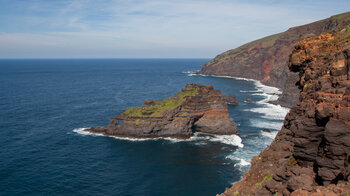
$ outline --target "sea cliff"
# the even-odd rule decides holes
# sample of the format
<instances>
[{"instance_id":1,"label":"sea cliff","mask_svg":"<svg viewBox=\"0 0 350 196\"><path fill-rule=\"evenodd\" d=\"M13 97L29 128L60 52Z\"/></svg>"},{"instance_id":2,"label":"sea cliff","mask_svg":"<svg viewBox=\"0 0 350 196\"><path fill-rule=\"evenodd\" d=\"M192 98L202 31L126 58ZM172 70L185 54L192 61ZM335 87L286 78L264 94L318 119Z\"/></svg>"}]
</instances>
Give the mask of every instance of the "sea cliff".
<instances>
[{"instance_id":1,"label":"sea cliff","mask_svg":"<svg viewBox=\"0 0 350 196\"><path fill-rule=\"evenodd\" d=\"M260 155L253 158L251 167L246 173L241 181L236 183L221 195L332 195L350 195L350 189L350 71L350 25L348 28L336 33L326 33L319 36L304 39L297 44L290 56L288 66L290 70L298 74L297 86L300 92L300 101L293 106L285 118L283 126L274 140Z\"/></svg>"},{"instance_id":2,"label":"sea cliff","mask_svg":"<svg viewBox=\"0 0 350 196\"><path fill-rule=\"evenodd\" d=\"M179 138L189 138L194 132L198 132L208 134L227 135L234 134L238 134L234 120L229 118L228 107L224 97L219 90L214 89L213 86L208 86L197 84L188 84L182 91L172 96L161 101L148 100L144 102L143 106L126 109L122 114L111 119L108 126L85 129L85 131L111 136L125 137L142 138L168 137Z\"/></svg>"},{"instance_id":3,"label":"sea cliff","mask_svg":"<svg viewBox=\"0 0 350 196\"><path fill-rule=\"evenodd\" d=\"M246 44L234 49L225 52L217 56L212 60L203 65L201 71L200 69L199 74L223 76L228 76L241 77L259 80L264 84L280 88L283 92L279 99L278 103L289 108L298 102L299 92L295 85L298 80L298 74L288 71L288 58L294 47L301 39L312 36L319 35L326 32L337 31L346 27L346 25L350 23L350 12L347 13L336 15L326 19L312 23L296 27L291 28L284 32L259 39Z\"/></svg>"}]
</instances>

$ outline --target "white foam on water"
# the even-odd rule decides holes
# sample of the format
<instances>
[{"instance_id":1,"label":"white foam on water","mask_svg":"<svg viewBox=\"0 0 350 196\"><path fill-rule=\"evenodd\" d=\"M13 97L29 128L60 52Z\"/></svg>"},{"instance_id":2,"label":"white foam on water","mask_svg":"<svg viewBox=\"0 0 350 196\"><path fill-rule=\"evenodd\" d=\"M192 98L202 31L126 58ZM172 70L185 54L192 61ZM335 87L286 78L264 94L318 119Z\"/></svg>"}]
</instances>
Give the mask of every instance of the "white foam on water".
<instances>
[{"instance_id":1,"label":"white foam on water","mask_svg":"<svg viewBox=\"0 0 350 196\"><path fill-rule=\"evenodd\" d=\"M181 73L187 74L188 76L199 75L197 74L196 73L201 70L193 70L191 71L184 71Z\"/></svg>"},{"instance_id":2,"label":"white foam on water","mask_svg":"<svg viewBox=\"0 0 350 196\"><path fill-rule=\"evenodd\" d=\"M103 134L101 134L94 133L88 132L83 130L88 129L90 128L76 128L72 130L74 131L73 132L77 133L81 135L88 135L99 136L103 136Z\"/></svg>"},{"instance_id":3,"label":"white foam on water","mask_svg":"<svg viewBox=\"0 0 350 196\"><path fill-rule=\"evenodd\" d=\"M208 141L219 142L229 145L237 146L241 148L245 147L244 146L242 142L242 139L237 135L218 135L213 137Z\"/></svg>"},{"instance_id":4,"label":"white foam on water","mask_svg":"<svg viewBox=\"0 0 350 196\"><path fill-rule=\"evenodd\" d=\"M263 120L254 118L255 119L249 119L251 126L263 129L269 129L280 130L283 124L283 122L279 122Z\"/></svg>"},{"instance_id":5,"label":"white foam on water","mask_svg":"<svg viewBox=\"0 0 350 196\"><path fill-rule=\"evenodd\" d=\"M238 80L250 81L253 82L256 87L256 90L252 91L246 91L242 90L239 92L257 92L252 95L264 96L265 98L264 99L257 102L255 103L262 106L261 107L249 109L245 111L249 111L259 113L263 115L262 117L264 118L276 120L283 120L285 116L289 111L289 108L283 107L279 105L269 103L269 102L277 100L279 96L278 95L282 94L282 91L278 88L262 84L261 82L257 80L244 78L229 76L221 76L211 75L195 74L196 72L197 71L191 72L192 75L209 76L213 77L230 78Z\"/></svg>"},{"instance_id":6,"label":"white foam on water","mask_svg":"<svg viewBox=\"0 0 350 196\"><path fill-rule=\"evenodd\" d=\"M268 138L274 139L276 136L278 132L279 131L275 131L267 132L261 131L261 135L265 137L270 137Z\"/></svg>"},{"instance_id":7,"label":"white foam on water","mask_svg":"<svg viewBox=\"0 0 350 196\"><path fill-rule=\"evenodd\" d=\"M157 140L162 139L167 140L174 141L174 142L190 140L191 139L187 139L181 140L183 139L177 139L168 137L162 138L137 138L125 137L111 136L97 133L93 133L86 131L83 130L88 129L90 128L76 128L72 130L74 131L73 132L83 135L101 136L104 136L113 138L121 140L134 141L140 141Z\"/></svg>"},{"instance_id":8,"label":"white foam on water","mask_svg":"<svg viewBox=\"0 0 350 196\"><path fill-rule=\"evenodd\" d=\"M224 158L236 161L240 161L233 166L238 167L236 166L240 167L245 167L250 165L250 162L245 160L246 159L236 157L233 155L229 155Z\"/></svg>"},{"instance_id":9,"label":"white foam on water","mask_svg":"<svg viewBox=\"0 0 350 196\"><path fill-rule=\"evenodd\" d=\"M262 92L258 90L240 90L240 92L244 93L257 92Z\"/></svg>"},{"instance_id":10,"label":"white foam on water","mask_svg":"<svg viewBox=\"0 0 350 196\"><path fill-rule=\"evenodd\" d=\"M280 105L266 104L265 107L251 108L244 111L248 111L257 113L262 114L262 118L274 120L284 120L284 119L286 115L289 111L289 109L281 106Z\"/></svg>"},{"instance_id":11,"label":"white foam on water","mask_svg":"<svg viewBox=\"0 0 350 196\"><path fill-rule=\"evenodd\" d=\"M184 142L195 142L196 145L204 145L208 143L206 142L218 142L229 145L237 146L242 148L243 147L242 140L238 135L209 135L198 133L196 133L191 137L187 139L178 139L169 137L149 138L135 138L125 137L109 136L97 133L93 133L85 131L84 130L89 128L75 128L77 129L73 129L73 132L83 135L104 136L110 137L121 140L134 141L139 141L160 140L167 140L173 142L171 143Z\"/></svg>"}]
</instances>

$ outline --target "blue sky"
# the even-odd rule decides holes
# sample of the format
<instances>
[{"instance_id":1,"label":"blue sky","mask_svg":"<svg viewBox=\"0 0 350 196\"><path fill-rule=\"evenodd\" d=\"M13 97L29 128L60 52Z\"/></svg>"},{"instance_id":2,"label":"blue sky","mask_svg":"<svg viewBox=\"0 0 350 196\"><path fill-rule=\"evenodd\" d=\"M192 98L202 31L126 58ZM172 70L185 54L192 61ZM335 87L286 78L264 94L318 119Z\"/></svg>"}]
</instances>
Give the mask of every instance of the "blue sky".
<instances>
[{"instance_id":1,"label":"blue sky","mask_svg":"<svg viewBox=\"0 0 350 196\"><path fill-rule=\"evenodd\" d=\"M245 43L268 35L285 31L290 27L304 24L329 17L329 16L349 11L350 5L350 0L317 0L284 1L278 0L247 0L243 1L227 0L147 0L9 0L0 0L0 58L212 58L222 52L239 46Z\"/></svg>"}]
</instances>

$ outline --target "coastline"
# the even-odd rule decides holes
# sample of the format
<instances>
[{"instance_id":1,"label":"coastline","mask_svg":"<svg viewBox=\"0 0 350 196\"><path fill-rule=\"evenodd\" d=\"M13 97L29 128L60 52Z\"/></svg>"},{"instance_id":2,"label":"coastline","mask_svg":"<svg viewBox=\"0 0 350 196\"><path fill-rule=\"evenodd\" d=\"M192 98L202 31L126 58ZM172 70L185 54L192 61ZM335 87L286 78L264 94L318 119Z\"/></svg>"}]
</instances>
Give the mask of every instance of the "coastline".
<instances>
[{"instance_id":1,"label":"coastline","mask_svg":"<svg viewBox=\"0 0 350 196\"><path fill-rule=\"evenodd\" d=\"M232 135L216 135L197 132L192 136L189 138L183 139L168 137L143 138L122 137L118 136L107 135L99 133L92 133L84 130L89 128L76 128L72 130L72 131L78 134L83 135L101 136L115 138L113 139L124 140L134 142L151 141L162 140L169 141L174 143L181 142L191 142L196 141L201 142L205 141L210 142L219 142L228 145L236 146L240 148L243 148L242 140L240 136L234 134Z\"/></svg>"}]
</instances>

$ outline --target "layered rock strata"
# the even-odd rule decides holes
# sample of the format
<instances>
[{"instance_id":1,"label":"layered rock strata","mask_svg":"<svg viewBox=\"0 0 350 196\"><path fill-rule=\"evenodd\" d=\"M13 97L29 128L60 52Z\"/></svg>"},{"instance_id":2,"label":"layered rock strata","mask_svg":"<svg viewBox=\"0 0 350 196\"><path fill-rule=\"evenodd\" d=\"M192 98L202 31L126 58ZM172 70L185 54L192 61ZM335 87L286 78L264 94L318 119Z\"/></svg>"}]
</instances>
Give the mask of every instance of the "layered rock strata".
<instances>
[{"instance_id":1,"label":"layered rock strata","mask_svg":"<svg viewBox=\"0 0 350 196\"><path fill-rule=\"evenodd\" d=\"M350 12L347 13L336 15L326 19L312 23L296 27L291 28L284 32L259 39L246 44L234 49L225 52L217 56L212 60L203 65L203 66L199 74L225 76L231 76L249 78L259 80L264 84L274 86L282 89L283 93L279 100L279 104L287 107L291 107L298 102L299 91L295 86L295 84L298 80L298 75L288 71L288 61L289 55L298 41L304 38L317 35L328 32L341 30L346 27L346 25L350 23Z\"/></svg>"},{"instance_id":2,"label":"layered rock strata","mask_svg":"<svg viewBox=\"0 0 350 196\"><path fill-rule=\"evenodd\" d=\"M219 90L215 90L212 86L207 86L196 84L188 84L182 91L172 96L161 101L148 100L140 107L130 108L126 110L119 116L112 118L108 126L102 127L95 127L84 130L89 132L98 133L106 135L124 137L147 138L164 137L187 138L193 135L194 132L223 135L230 134L238 134L234 120L229 118L228 107L226 102L223 96Z\"/></svg>"},{"instance_id":3,"label":"layered rock strata","mask_svg":"<svg viewBox=\"0 0 350 196\"><path fill-rule=\"evenodd\" d=\"M336 33L327 33L316 37L304 39L297 44L289 60L289 70L299 73L298 87L301 91L299 103L294 106L286 117L282 128L271 145L261 152L259 156L253 158L251 167L244 176L242 180L225 191L222 195L331 195L350 195L350 75L350 25L348 28Z\"/></svg>"}]
</instances>

